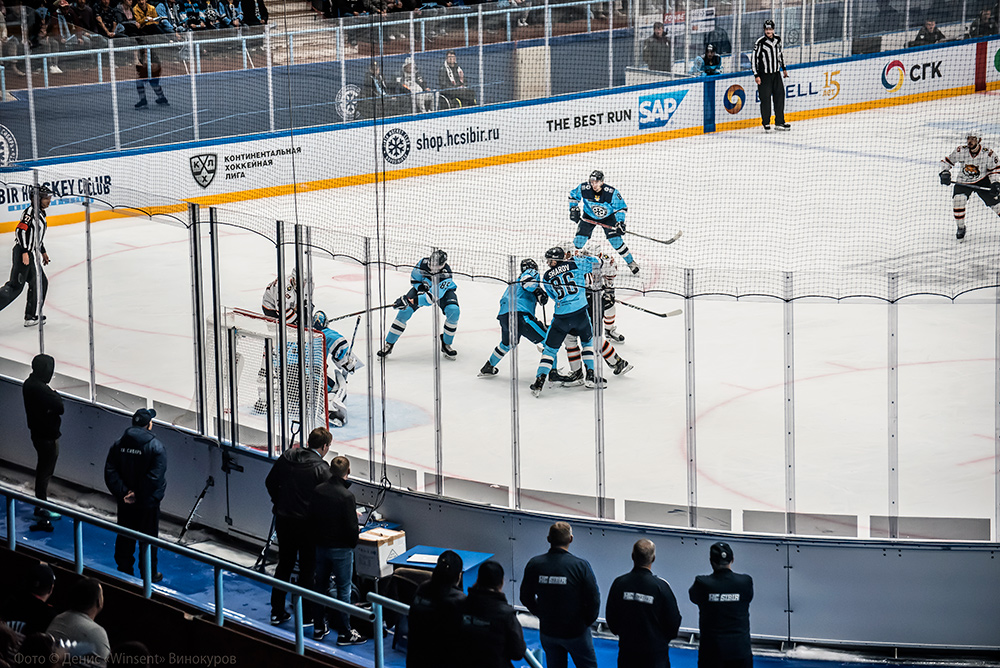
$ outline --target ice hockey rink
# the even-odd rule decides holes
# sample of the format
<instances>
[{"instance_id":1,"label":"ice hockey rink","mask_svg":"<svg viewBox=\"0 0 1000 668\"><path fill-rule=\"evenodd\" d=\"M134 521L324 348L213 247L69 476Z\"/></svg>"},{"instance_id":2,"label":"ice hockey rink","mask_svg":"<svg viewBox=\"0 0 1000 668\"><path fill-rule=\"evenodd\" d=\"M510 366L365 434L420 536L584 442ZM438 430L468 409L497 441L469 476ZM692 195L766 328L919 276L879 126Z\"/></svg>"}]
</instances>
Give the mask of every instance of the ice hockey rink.
<instances>
[{"instance_id":1,"label":"ice hockey rink","mask_svg":"<svg viewBox=\"0 0 1000 668\"><path fill-rule=\"evenodd\" d=\"M953 300L927 294L897 302L898 397L889 397L889 303L870 296L886 288L889 272L978 281L1000 273L1000 219L977 200L969 201L966 240L955 240L950 191L938 183L939 161L960 143L970 125L984 132L983 144L999 147L1000 96L983 94L804 121L785 134L766 135L758 128L225 206L221 219L297 220L323 231L324 243L337 244L338 235L371 235L412 247L412 263L436 245L449 251L461 306L456 361L440 361L444 491L506 505L512 480L511 366L506 359L493 379L476 377L500 338L496 312L505 284L476 270L476 254L498 258L499 275L506 276L506 256L541 258L546 248L573 238L565 195L598 168L629 202L629 229L662 239L684 230L671 247L627 237L643 273L621 278L618 299L659 312L684 309L684 316L659 318L619 305L618 330L627 337L617 350L636 368L624 377L609 376L598 422L593 389L550 387L537 400L528 391L540 354L526 341L518 348L518 410L522 504L526 508L591 515L597 486L596 429L603 428L606 495L614 518L675 524L689 503L686 326L693 326L697 506L703 527L758 531L786 509L785 303L769 296L786 271L809 285L833 280L832 292L846 299L804 298L794 300L794 510L825 516L815 532L864 538L877 534L875 518L890 514L890 440L898 444L898 514L902 517L996 519L997 289L968 290ZM194 380L188 231L172 220L124 218L93 225L96 383L181 409L193 408ZM419 309L385 365L374 363L374 388L367 387L367 368L350 377L349 424L334 431L335 451L368 459L367 394L376 396L376 453L397 469L415 471L392 482L426 490L435 471L434 366L436 340L430 309ZM49 228L46 242L51 264L44 351L54 356L66 390L85 394L88 376L87 287L83 224ZM220 247L224 304L257 311L263 289L275 276L274 246L258 235L226 225ZM364 267L352 260L313 254L315 305L332 317L366 308ZM26 364L38 350L38 331L22 328L23 296L0 315L0 356ZM734 288L685 300L671 287L685 268ZM407 290L409 267L375 273L373 304L390 302ZM380 344L394 313L390 308L372 318L373 342L361 322L354 351L363 359ZM853 278L824 274L830 257L852 257L862 288L855 293ZM351 338L356 319L339 320L340 331ZM898 425L889 423L893 398L898 406Z\"/></svg>"}]
</instances>

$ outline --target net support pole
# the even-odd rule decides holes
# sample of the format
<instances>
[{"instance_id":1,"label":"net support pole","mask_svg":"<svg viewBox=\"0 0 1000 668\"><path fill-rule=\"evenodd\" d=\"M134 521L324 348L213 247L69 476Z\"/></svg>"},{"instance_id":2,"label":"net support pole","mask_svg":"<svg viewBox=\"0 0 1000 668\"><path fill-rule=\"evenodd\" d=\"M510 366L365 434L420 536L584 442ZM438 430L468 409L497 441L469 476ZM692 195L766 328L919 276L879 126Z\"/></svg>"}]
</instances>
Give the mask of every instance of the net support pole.
<instances>
[{"instance_id":1,"label":"net support pole","mask_svg":"<svg viewBox=\"0 0 1000 668\"><path fill-rule=\"evenodd\" d=\"M735 33L734 38L735 44L735 48L732 54L733 59L733 71L739 71L742 65L742 31L743 9L742 4L744 0L737 0L734 4L735 20ZM806 0L802 0L804 4Z\"/></svg>"},{"instance_id":2,"label":"net support pole","mask_svg":"<svg viewBox=\"0 0 1000 668\"><path fill-rule=\"evenodd\" d=\"M238 419L238 399L237 348L237 327L231 327L227 329L228 349L227 361L229 378L228 389L229 395L230 435L230 441L233 446L237 446L239 442Z\"/></svg>"},{"instance_id":3,"label":"net support pole","mask_svg":"<svg viewBox=\"0 0 1000 668\"><path fill-rule=\"evenodd\" d=\"M794 357L794 327L793 274L787 271L784 276L785 288L785 298L783 308L784 342L783 350L784 364L784 375L785 477L785 532L790 535L796 533L795 521L796 503L795 476L795 403L794 388L795 380Z\"/></svg>"},{"instance_id":4,"label":"net support pole","mask_svg":"<svg viewBox=\"0 0 1000 668\"><path fill-rule=\"evenodd\" d=\"M608 16L608 88L614 88L613 38L614 0L607 0L607 5L606 9Z\"/></svg>"},{"instance_id":5,"label":"net support pole","mask_svg":"<svg viewBox=\"0 0 1000 668\"><path fill-rule=\"evenodd\" d=\"M887 335L888 435L888 509L889 539L898 539L899 494L898 449L898 304L897 298L898 278L896 273L888 273L888 328Z\"/></svg>"},{"instance_id":6,"label":"net support pole","mask_svg":"<svg viewBox=\"0 0 1000 668\"><path fill-rule=\"evenodd\" d=\"M601 351L603 335L603 325L602 302L600 294L595 294L594 302L591 314L594 334L593 339L593 355L594 375L597 381L594 394L595 479L596 505L596 517L603 519L608 517L607 498L605 420L604 408L603 371L603 365Z\"/></svg>"},{"instance_id":7,"label":"net support pole","mask_svg":"<svg viewBox=\"0 0 1000 668\"><path fill-rule=\"evenodd\" d=\"M214 326L212 333L215 353L214 358L214 367L216 423L217 437L221 446L224 436L224 395L223 378L224 362L223 358L224 344L223 330L225 315L223 311L221 292L221 269L219 257L219 229L216 210L213 206L209 211L209 230L211 265L211 288Z\"/></svg>"},{"instance_id":8,"label":"net support pole","mask_svg":"<svg viewBox=\"0 0 1000 668\"><path fill-rule=\"evenodd\" d=\"M318 413L319 403L321 399L320 384L325 386L326 380L323 364L325 344L321 352L316 350L316 338L313 334L312 325L314 318L313 279L313 265L311 227L303 226L304 281L302 285L303 298L305 306L305 316L302 325L306 332L306 364L307 376L311 381L305 389L304 395L307 399L307 405L311 421ZM329 427L328 419L312 426L317 427ZM319 368L316 368L317 354L319 358ZM322 415L328 415L324 405Z\"/></svg>"},{"instance_id":9,"label":"net support pole","mask_svg":"<svg viewBox=\"0 0 1000 668\"><path fill-rule=\"evenodd\" d=\"M518 262L515 256L509 256L508 314L509 322L508 327L510 334L509 364L511 372L510 387L511 409L511 454L512 474L509 495L509 504L511 508L520 509L521 472L519 428L518 356L517 349L518 333L517 329L518 321L516 305L516 294L518 275Z\"/></svg>"},{"instance_id":10,"label":"net support pole","mask_svg":"<svg viewBox=\"0 0 1000 668\"><path fill-rule=\"evenodd\" d=\"M478 13L478 67L479 89L479 105L485 105L485 79L484 56L484 21L482 4L477 5ZM507 16L509 22L510 13Z\"/></svg>"},{"instance_id":11,"label":"net support pole","mask_svg":"<svg viewBox=\"0 0 1000 668\"><path fill-rule=\"evenodd\" d=\"M272 338L265 338L264 345L265 371L265 385L266 399L265 403L266 413L266 427L267 449L269 458L275 457L274 419L275 414L274 397L274 384L273 365L271 361L274 359L274 343Z\"/></svg>"},{"instance_id":12,"label":"net support pole","mask_svg":"<svg viewBox=\"0 0 1000 668\"><path fill-rule=\"evenodd\" d=\"M696 379L695 368L695 333L694 270L684 269L684 280L685 305L684 314L685 338L686 434L687 478L687 501L690 527L697 527L697 484L698 478L697 469L696 428L697 412L695 398Z\"/></svg>"},{"instance_id":13,"label":"net support pole","mask_svg":"<svg viewBox=\"0 0 1000 668\"><path fill-rule=\"evenodd\" d=\"M306 349L305 320L308 315L306 311L306 294L307 288L305 284L306 274L304 251L304 225L296 223L294 227L295 272L296 281L297 319L296 333L297 341L297 370L299 387L298 408L298 413L300 428L300 444L304 447L307 441L307 436L312 427L310 418L311 414L308 408L308 380L306 358L309 353Z\"/></svg>"},{"instance_id":14,"label":"net support pole","mask_svg":"<svg viewBox=\"0 0 1000 668\"><path fill-rule=\"evenodd\" d=\"M996 306L995 329L995 357L994 361L995 385L994 403L995 411L994 459L993 463L995 488L994 493L995 513L994 517L992 541L996 542L1000 541L1000 271L996 276Z\"/></svg>"},{"instance_id":15,"label":"net support pole","mask_svg":"<svg viewBox=\"0 0 1000 668\"><path fill-rule=\"evenodd\" d=\"M364 237L364 254L365 310L366 369L368 389L367 395L368 427L368 443L369 479L372 483L376 482L375 471L375 408L374 347L372 320L372 300L373 286L371 272L371 237Z\"/></svg>"},{"instance_id":16,"label":"net support pole","mask_svg":"<svg viewBox=\"0 0 1000 668\"><path fill-rule=\"evenodd\" d=\"M206 416L208 411L207 390L205 307L204 306L204 285L199 205L190 202L188 206L189 220L189 242L191 262L193 333L195 381L195 395L198 433L204 435L207 431Z\"/></svg>"},{"instance_id":17,"label":"net support pole","mask_svg":"<svg viewBox=\"0 0 1000 668\"><path fill-rule=\"evenodd\" d=\"M27 15L25 11L20 11L21 32L23 45L25 78L28 103L28 112L32 155L32 159L38 159L36 104L35 103L32 70L31 45L29 40L23 37L30 34L27 23ZM119 149L117 126L118 119L117 112L117 105L114 110L116 149ZM114 100L114 86L112 86L112 96Z\"/></svg>"},{"instance_id":18,"label":"net support pole","mask_svg":"<svg viewBox=\"0 0 1000 668\"><path fill-rule=\"evenodd\" d=\"M84 180L84 206L86 253L87 298L88 314L89 391L91 402L96 402L96 366L94 320L94 301L92 231L92 184L90 178Z\"/></svg>"},{"instance_id":19,"label":"net support pole","mask_svg":"<svg viewBox=\"0 0 1000 668\"><path fill-rule=\"evenodd\" d=\"M193 32L189 31L187 34L187 43L189 55L191 62L189 69L189 77L191 94L193 138L197 142L200 138L198 111L197 82L197 70L195 62L195 47L193 39ZM149 66L150 70L148 73L152 73L152 65L150 62Z\"/></svg>"},{"instance_id":20,"label":"net support pole","mask_svg":"<svg viewBox=\"0 0 1000 668\"><path fill-rule=\"evenodd\" d=\"M435 455L434 493L439 496L443 494L443 416L442 403L441 360L441 316L439 304L440 273L435 273L431 275L432 315L432 333L431 340L433 367L434 414L435 436L434 441ZM432 247L431 256L439 249Z\"/></svg>"},{"instance_id":21,"label":"net support pole","mask_svg":"<svg viewBox=\"0 0 1000 668\"><path fill-rule=\"evenodd\" d=\"M275 129L275 106L274 91L273 68L273 59L271 39L271 25L267 23L264 27L264 41L266 64L267 91L269 128L273 133Z\"/></svg>"},{"instance_id":22,"label":"net support pole","mask_svg":"<svg viewBox=\"0 0 1000 668\"><path fill-rule=\"evenodd\" d=\"M842 57L846 57L851 55L851 50L849 38L849 24L850 0L843 0L844 4L843 10L842 33Z\"/></svg>"},{"instance_id":23,"label":"net support pole","mask_svg":"<svg viewBox=\"0 0 1000 668\"><path fill-rule=\"evenodd\" d=\"M276 260L279 285L278 296L278 350L275 357L267 362L272 365L277 361L279 391L278 392L279 405L278 409L280 434L278 443L282 453L290 444L286 441L290 432L288 408L287 341L287 305L284 288L286 279L286 272L284 254L284 222L279 220L276 224Z\"/></svg>"}]
</instances>

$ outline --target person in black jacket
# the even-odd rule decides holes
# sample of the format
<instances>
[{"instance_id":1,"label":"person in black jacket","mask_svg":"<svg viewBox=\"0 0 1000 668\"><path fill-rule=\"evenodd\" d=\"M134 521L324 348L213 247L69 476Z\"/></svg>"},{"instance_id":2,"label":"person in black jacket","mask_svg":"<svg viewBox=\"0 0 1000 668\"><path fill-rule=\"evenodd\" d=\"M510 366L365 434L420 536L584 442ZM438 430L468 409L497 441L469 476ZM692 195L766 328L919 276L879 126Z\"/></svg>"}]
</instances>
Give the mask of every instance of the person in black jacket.
<instances>
[{"instance_id":1,"label":"person in black jacket","mask_svg":"<svg viewBox=\"0 0 1000 668\"><path fill-rule=\"evenodd\" d=\"M332 441L332 436L328 429L320 427L310 433L305 447L294 447L287 450L276 460L264 483L272 502L278 546L278 562L273 576L288 583L297 559L299 563L298 586L312 588L315 565L316 542L313 534L316 527L310 524L307 516L310 499L315 488L332 477L331 469L324 460ZM279 625L292 617L285 609L285 590L272 588L270 624ZM311 606L306 605L304 611L306 619L312 616Z\"/></svg>"},{"instance_id":2,"label":"person in black jacket","mask_svg":"<svg viewBox=\"0 0 1000 668\"><path fill-rule=\"evenodd\" d=\"M458 668L463 665L458 660L455 640L458 634L460 618L460 608L466 597L458 587L463 569L462 558L454 551L446 550L440 555L430 580L418 586L410 606L408 620L409 624L406 668Z\"/></svg>"},{"instance_id":3,"label":"person in black jacket","mask_svg":"<svg viewBox=\"0 0 1000 668\"><path fill-rule=\"evenodd\" d=\"M164 446L152 433L152 419L157 415L154 409L139 409L133 415L131 425L111 448L107 456L104 474L106 485L117 501L118 525L156 537L158 532L160 505L165 493L167 462ZM118 534L115 545L115 560L119 571L133 575L136 540ZM150 568L152 582L159 582L163 576L157 569L157 547L150 546Z\"/></svg>"},{"instance_id":4,"label":"person in black jacket","mask_svg":"<svg viewBox=\"0 0 1000 668\"><path fill-rule=\"evenodd\" d=\"M48 563L40 562L31 566L18 576L18 581L24 585L0 603L0 618L7 622L24 622L25 627L19 632L25 636L35 633L44 633L56 615L55 609L48 601L54 589L55 575Z\"/></svg>"},{"instance_id":5,"label":"person in black jacket","mask_svg":"<svg viewBox=\"0 0 1000 668\"><path fill-rule=\"evenodd\" d=\"M600 593L594 572L587 561L569 553L568 549L573 539L571 526L565 522L556 522L550 528L547 539L551 546L547 553L532 558L526 565L520 589L520 601L540 620L540 641L547 658L548 668L567 668L568 662L567 655L571 656L576 668L596 668L597 664L590 627L598 618L600 606Z\"/></svg>"},{"instance_id":6,"label":"person in black jacket","mask_svg":"<svg viewBox=\"0 0 1000 668\"><path fill-rule=\"evenodd\" d=\"M698 658L698 668L714 668L718 666L729 668L752 668L753 658L751 649L749 607L753 597L753 584L751 576L732 572L731 565L734 559L732 550L727 543L717 542L710 547L710 561L713 568L713 574L697 576L689 591L690 600L699 607L700 640Z\"/></svg>"},{"instance_id":7,"label":"person in black jacket","mask_svg":"<svg viewBox=\"0 0 1000 668\"><path fill-rule=\"evenodd\" d=\"M47 488L54 473L59 451L58 439L61 435L61 417L64 412L64 405L62 397L48 385L53 376L55 362L53 357L41 353L32 359L32 372L22 385L22 392L28 426L33 446L37 454L35 485L35 497L41 500L47 500ZM54 531L50 520L58 520L60 515L42 508L36 508L34 514L37 519L36 524L31 525L30 530Z\"/></svg>"},{"instance_id":8,"label":"person in black jacket","mask_svg":"<svg viewBox=\"0 0 1000 668\"><path fill-rule=\"evenodd\" d=\"M354 550L358 542L359 531L356 500L349 488L350 463L346 457L338 456L333 459L330 465L332 477L314 489L309 503L307 523L314 528L316 547L315 586L318 593L333 596L342 602L350 604L354 566ZM366 640L351 626L349 616L342 612L337 614L338 645L350 645L363 644ZM314 640L321 640L328 634L327 609L321 608L314 614ZM331 590L330 581L332 575L335 591Z\"/></svg>"},{"instance_id":9,"label":"person in black jacket","mask_svg":"<svg viewBox=\"0 0 1000 668\"><path fill-rule=\"evenodd\" d=\"M606 620L612 633L619 636L618 668L670 668L668 652L669 642L677 636L681 618L676 599L668 583L654 575L651 570L655 557L655 545L649 539L641 539L634 544L632 552L633 570L615 579L610 590L606 610Z\"/></svg>"},{"instance_id":10,"label":"person in black jacket","mask_svg":"<svg viewBox=\"0 0 1000 668\"><path fill-rule=\"evenodd\" d=\"M508 603L502 591L504 579L504 569L498 562L491 560L479 565L477 582L470 588L467 598L460 607L461 616L458 643L460 665L481 668L512 668L512 661L522 659L526 650L522 627L518 621L514 610Z\"/></svg>"}]
</instances>

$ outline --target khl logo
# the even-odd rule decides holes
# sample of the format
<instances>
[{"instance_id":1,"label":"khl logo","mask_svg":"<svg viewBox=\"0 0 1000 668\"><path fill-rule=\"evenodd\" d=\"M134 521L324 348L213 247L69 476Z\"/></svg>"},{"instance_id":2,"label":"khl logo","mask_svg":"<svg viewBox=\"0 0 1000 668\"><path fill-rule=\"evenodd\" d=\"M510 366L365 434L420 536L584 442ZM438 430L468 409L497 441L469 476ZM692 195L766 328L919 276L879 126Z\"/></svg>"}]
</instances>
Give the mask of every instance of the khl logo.
<instances>
[{"instance_id":1,"label":"khl logo","mask_svg":"<svg viewBox=\"0 0 1000 668\"><path fill-rule=\"evenodd\" d=\"M391 164L396 165L401 163L408 157L411 147L411 143L407 134L401 128L394 128L385 134L383 138L382 145L383 156L385 160Z\"/></svg>"},{"instance_id":2,"label":"khl logo","mask_svg":"<svg viewBox=\"0 0 1000 668\"><path fill-rule=\"evenodd\" d=\"M195 181L203 188L207 188L213 182L217 169L217 154L202 154L191 157L189 161L191 173Z\"/></svg>"},{"instance_id":3,"label":"khl logo","mask_svg":"<svg viewBox=\"0 0 1000 668\"><path fill-rule=\"evenodd\" d=\"M687 89L641 96L639 100L639 129L656 128L666 126L670 121L672 116L688 92Z\"/></svg>"}]
</instances>

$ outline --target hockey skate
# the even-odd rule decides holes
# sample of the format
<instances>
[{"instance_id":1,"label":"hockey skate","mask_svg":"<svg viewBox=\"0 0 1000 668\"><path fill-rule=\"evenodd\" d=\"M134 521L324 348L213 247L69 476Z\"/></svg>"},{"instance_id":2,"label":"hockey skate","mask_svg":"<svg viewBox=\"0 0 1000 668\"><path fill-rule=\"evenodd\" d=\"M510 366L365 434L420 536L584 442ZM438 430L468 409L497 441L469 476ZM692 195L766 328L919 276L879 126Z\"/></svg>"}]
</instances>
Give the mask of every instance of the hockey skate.
<instances>
[{"instance_id":1,"label":"hockey skate","mask_svg":"<svg viewBox=\"0 0 1000 668\"><path fill-rule=\"evenodd\" d=\"M640 268L637 262L633 260L633 261L629 262L627 266L629 267L633 274L638 274L640 270Z\"/></svg>"},{"instance_id":2,"label":"hockey skate","mask_svg":"<svg viewBox=\"0 0 1000 668\"><path fill-rule=\"evenodd\" d=\"M618 361L613 366L613 372L615 376L624 375L634 368L633 366L624 359L619 356Z\"/></svg>"},{"instance_id":3,"label":"hockey skate","mask_svg":"<svg viewBox=\"0 0 1000 668\"><path fill-rule=\"evenodd\" d=\"M959 241L965 237L966 232L966 228L965 226L961 226L957 228L956 237Z\"/></svg>"},{"instance_id":4,"label":"hockey skate","mask_svg":"<svg viewBox=\"0 0 1000 668\"><path fill-rule=\"evenodd\" d=\"M530 385L531 392L536 398L539 397L544 387L546 377L543 373L535 377L536 378L534 382Z\"/></svg>"},{"instance_id":5,"label":"hockey skate","mask_svg":"<svg viewBox=\"0 0 1000 668\"><path fill-rule=\"evenodd\" d=\"M787 123L775 124L775 130L780 131L789 131L791 128L790 124L786 122Z\"/></svg>"},{"instance_id":6,"label":"hockey skate","mask_svg":"<svg viewBox=\"0 0 1000 668\"><path fill-rule=\"evenodd\" d=\"M595 374L594 370L590 369L587 369L585 374L584 383L585 387L592 389L599 386L603 388L607 386L607 381L603 378L598 379Z\"/></svg>"},{"instance_id":7,"label":"hockey skate","mask_svg":"<svg viewBox=\"0 0 1000 668\"><path fill-rule=\"evenodd\" d=\"M625 339L624 335L619 334L616 327L615 327L605 329L605 337L611 341L618 343L623 343Z\"/></svg>"},{"instance_id":8,"label":"hockey skate","mask_svg":"<svg viewBox=\"0 0 1000 668\"><path fill-rule=\"evenodd\" d=\"M583 383L583 372L581 368L568 374L564 374L554 369L549 374L549 382L561 382L563 387L569 387L578 386Z\"/></svg>"},{"instance_id":9,"label":"hockey skate","mask_svg":"<svg viewBox=\"0 0 1000 668\"><path fill-rule=\"evenodd\" d=\"M457 358L457 351L453 347L448 344L444 342L443 335L441 335L441 351L445 359L453 360Z\"/></svg>"},{"instance_id":10,"label":"hockey skate","mask_svg":"<svg viewBox=\"0 0 1000 668\"><path fill-rule=\"evenodd\" d=\"M395 344L386 342L382 349L376 352L376 355L380 358L386 358L392 353L394 345Z\"/></svg>"},{"instance_id":11,"label":"hockey skate","mask_svg":"<svg viewBox=\"0 0 1000 668\"><path fill-rule=\"evenodd\" d=\"M47 317L43 315L39 321L39 317L26 317L24 323L25 328L26 327L38 326L40 321L43 324L47 321Z\"/></svg>"},{"instance_id":12,"label":"hockey skate","mask_svg":"<svg viewBox=\"0 0 1000 668\"><path fill-rule=\"evenodd\" d=\"M770 133L771 131L772 130L770 125L764 125L763 128L765 132L766 133Z\"/></svg>"},{"instance_id":13,"label":"hockey skate","mask_svg":"<svg viewBox=\"0 0 1000 668\"><path fill-rule=\"evenodd\" d=\"M479 372L478 377L485 378L489 378L494 376L498 374L498 369L492 365L488 360L484 365Z\"/></svg>"}]
</instances>

